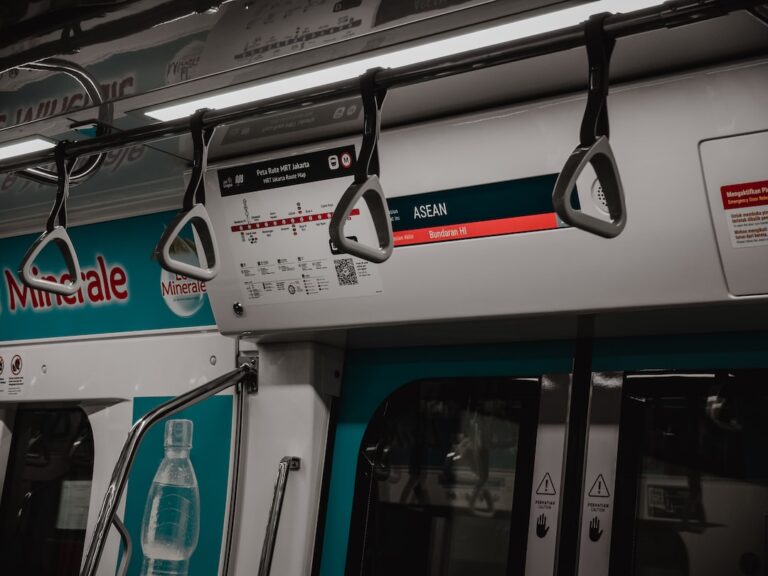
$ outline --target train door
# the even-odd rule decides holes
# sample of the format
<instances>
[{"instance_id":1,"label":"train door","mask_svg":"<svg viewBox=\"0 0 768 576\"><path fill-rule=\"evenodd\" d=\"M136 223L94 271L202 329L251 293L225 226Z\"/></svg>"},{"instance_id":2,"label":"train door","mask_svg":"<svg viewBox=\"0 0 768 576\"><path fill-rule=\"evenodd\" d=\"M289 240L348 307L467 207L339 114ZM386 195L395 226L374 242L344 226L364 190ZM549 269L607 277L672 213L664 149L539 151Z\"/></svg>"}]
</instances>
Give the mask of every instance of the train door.
<instances>
[{"instance_id":1,"label":"train door","mask_svg":"<svg viewBox=\"0 0 768 576\"><path fill-rule=\"evenodd\" d=\"M81 570L114 469L131 426L157 404L215 378L234 364L234 341L212 332L79 341L13 344L0 346L0 422L0 481L3 487L0 502L0 548L6 573L46 576L78 576ZM187 544L189 574L216 574L222 562L233 443L233 397L227 394L210 398L156 426L138 451L116 521L107 534L97 576L154 574L144 566L158 555L146 514L155 502L163 513L159 491L159 471L169 450L169 431L177 431L187 469L195 470L186 481L187 492L197 492L197 503L187 510L191 535L200 527L198 536ZM181 502L185 487L173 486L178 497Z\"/></svg>"},{"instance_id":2,"label":"train door","mask_svg":"<svg viewBox=\"0 0 768 576\"><path fill-rule=\"evenodd\" d=\"M361 350L348 350L335 434L319 570L321 576L397 574L552 574L558 534L566 425L574 347L566 342L462 347Z\"/></svg>"},{"instance_id":3,"label":"train door","mask_svg":"<svg viewBox=\"0 0 768 576\"><path fill-rule=\"evenodd\" d=\"M592 379L589 438L585 453L578 572L583 575L683 576L760 575L768 573L768 467L765 448L768 443L768 335L746 334L609 340L596 343Z\"/></svg>"}]
</instances>

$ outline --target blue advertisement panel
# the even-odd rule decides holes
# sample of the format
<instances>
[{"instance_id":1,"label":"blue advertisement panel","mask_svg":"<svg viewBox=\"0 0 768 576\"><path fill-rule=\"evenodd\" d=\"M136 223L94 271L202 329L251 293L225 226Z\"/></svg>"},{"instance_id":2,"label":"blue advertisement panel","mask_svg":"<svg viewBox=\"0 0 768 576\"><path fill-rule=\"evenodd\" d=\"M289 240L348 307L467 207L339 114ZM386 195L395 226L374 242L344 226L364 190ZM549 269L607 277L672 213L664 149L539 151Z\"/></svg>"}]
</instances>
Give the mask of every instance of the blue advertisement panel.
<instances>
[{"instance_id":1,"label":"blue advertisement panel","mask_svg":"<svg viewBox=\"0 0 768 576\"><path fill-rule=\"evenodd\" d=\"M107 334L214 326L215 322L207 297L206 284L164 271L152 257L155 245L174 213L166 212L121 220L70 228L69 232L80 262L82 287L74 296L59 296L32 289L22 284L17 271L25 253L37 236L31 235L0 240L0 342ZM66 266L59 252L51 245L40 256L35 267L43 277L52 277L59 281L66 275ZM177 258L194 257L194 246L190 241L180 240L171 248Z\"/></svg>"},{"instance_id":2,"label":"blue advertisement panel","mask_svg":"<svg viewBox=\"0 0 768 576\"><path fill-rule=\"evenodd\" d=\"M131 536L133 549L127 576L209 576L218 574L225 519L229 472L233 404L231 396L215 396L155 425L147 434L137 454L129 479L124 522ZM134 401L134 421L170 398L156 397L136 397Z\"/></svg>"}]
</instances>

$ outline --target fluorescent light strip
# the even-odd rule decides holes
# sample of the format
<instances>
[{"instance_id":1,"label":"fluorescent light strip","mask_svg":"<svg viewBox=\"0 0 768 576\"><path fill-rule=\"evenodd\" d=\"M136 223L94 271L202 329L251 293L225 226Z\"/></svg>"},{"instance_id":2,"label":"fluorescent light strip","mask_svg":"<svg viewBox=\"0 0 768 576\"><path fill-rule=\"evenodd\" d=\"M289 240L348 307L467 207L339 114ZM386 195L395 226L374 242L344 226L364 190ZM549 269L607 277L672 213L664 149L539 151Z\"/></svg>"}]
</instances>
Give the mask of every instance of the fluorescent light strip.
<instances>
[{"instance_id":1,"label":"fluorescent light strip","mask_svg":"<svg viewBox=\"0 0 768 576\"><path fill-rule=\"evenodd\" d=\"M15 141L7 144L0 145L0 160L3 160L32 153L53 148L57 145L54 141L41 137L36 136L27 139Z\"/></svg>"},{"instance_id":2,"label":"fluorescent light strip","mask_svg":"<svg viewBox=\"0 0 768 576\"><path fill-rule=\"evenodd\" d=\"M214 95L150 110L144 113L149 117L162 121L168 121L187 117L202 108L219 110L338 82L359 76L369 69L378 67L397 68L433 60L565 28L585 21L593 14L616 11L628 12L660 5L659 0L599 0L582 5L536 16L486 29L358 60Z\"/></svg>"}]
</instances>

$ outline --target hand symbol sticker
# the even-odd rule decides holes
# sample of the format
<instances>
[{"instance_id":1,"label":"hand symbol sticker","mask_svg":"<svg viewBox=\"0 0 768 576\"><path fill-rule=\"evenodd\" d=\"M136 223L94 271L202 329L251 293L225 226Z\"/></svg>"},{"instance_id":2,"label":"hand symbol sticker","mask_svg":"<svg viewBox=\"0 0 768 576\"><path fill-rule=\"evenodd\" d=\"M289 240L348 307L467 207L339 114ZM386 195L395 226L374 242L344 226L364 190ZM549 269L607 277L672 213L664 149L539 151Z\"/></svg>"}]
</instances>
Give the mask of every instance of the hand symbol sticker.
<instances>
[{"instance_id":1,"label":"hand symbol sticker","mask_svg":"<svg viewBox=\"0 0 768 576\"><path fill-rule=\"evenodd\" d=\"M547 525L547 519L545 514L541 514L537 519L536 532L537 537L543 538L548 534L549 528Z\"/></svg>"},{"instance_id":2,"label":"hand symbol sticker","mask_svg":"<svg viewBox=\"0 0 768 576\"><path fill-rule=\"evenodd\" d=\"M600 522L598 517L594 517L590 523L589 537L592 542L596 542L599 541L603 533L600 529Z\"/></svg>"}]
</instances>

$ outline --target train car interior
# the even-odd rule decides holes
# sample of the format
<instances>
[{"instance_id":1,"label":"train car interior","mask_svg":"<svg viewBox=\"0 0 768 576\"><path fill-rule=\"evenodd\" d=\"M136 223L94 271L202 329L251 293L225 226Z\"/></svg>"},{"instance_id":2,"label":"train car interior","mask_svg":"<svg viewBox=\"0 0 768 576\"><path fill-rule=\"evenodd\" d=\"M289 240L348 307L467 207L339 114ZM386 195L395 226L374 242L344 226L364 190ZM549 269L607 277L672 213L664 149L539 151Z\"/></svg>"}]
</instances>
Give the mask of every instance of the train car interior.
<instances>
[{"instance_id":1,"label":"train car interior","mask_svg":"<svg viewBox=\"0 0 768 576\"><path fill-rule=\"evenodd\" d=\"M757 0L4 0L0 13L0 575L19 576L768 576L768 3Z\"/></svg>"}]
</instances>

